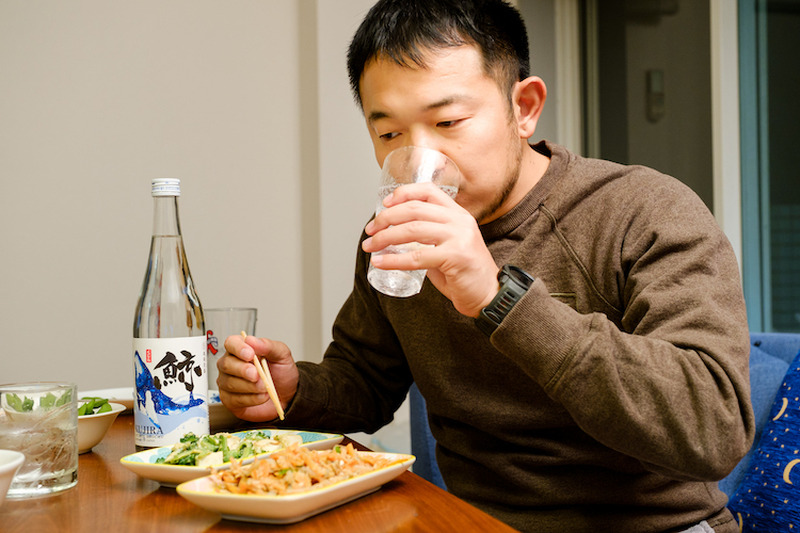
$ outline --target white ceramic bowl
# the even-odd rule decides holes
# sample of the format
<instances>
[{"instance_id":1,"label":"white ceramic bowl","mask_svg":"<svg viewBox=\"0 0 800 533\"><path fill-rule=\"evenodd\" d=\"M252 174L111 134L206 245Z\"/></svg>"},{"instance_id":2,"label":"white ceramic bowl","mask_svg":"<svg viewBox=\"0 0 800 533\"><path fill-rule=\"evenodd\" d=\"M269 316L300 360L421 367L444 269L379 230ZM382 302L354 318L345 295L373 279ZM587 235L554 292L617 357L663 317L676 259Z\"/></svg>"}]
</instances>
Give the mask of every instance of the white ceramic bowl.
<instances>
[{"instance_id":1,"label":"white ceramic bowl","mask_svg":"<svg viewBox=\"0 0 800 533\"><path fill-rule=\"evenodd\" d=\"M2 505L6 497L7 492L12 481L16 473L25 460L25 456L21 452L9 450L0 449L0 505Z\"/></svg>"},{"instance_id":2,"label":"white ceramic bowl","mask_svg":"<svg viewBox=\"0 0 800 533\"><path fill-rule=\"evenodd\" d=\"M113 423L118 415L126 409L126 405L110 402L109 403L112 409L106 412L97 414L78 416L78 450L80 454L90 451L95 446L101 442L106 433Z\"/></svg>"}]
</instances>

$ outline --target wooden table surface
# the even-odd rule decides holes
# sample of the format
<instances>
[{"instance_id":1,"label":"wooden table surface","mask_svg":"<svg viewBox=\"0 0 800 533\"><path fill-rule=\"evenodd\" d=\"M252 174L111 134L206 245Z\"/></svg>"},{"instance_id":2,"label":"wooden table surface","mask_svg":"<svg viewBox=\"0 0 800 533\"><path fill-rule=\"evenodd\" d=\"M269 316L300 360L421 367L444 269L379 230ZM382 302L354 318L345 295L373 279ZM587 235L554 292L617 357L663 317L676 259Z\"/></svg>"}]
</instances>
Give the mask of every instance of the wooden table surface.
<instances>
[{"instance_id":1,"label":"wooden table surface","mask_svg":"<svg viewBox=\"0 0 800 533\"><path fill-rule=\"evenodd\" d=\"M161 487L157 482L139 477L120 464L119 458L134 452L132 415L124 414L119 416L103 441L91 452L80 455L77 486L60 494L43 498L24 500L7 500L0 508L0 531L32 533L47 531L70 532L117 532L225 532L258 531L375 533L392 531L407 532L510 532L514 530L467 503L410 472L405 472L376 492L296 524L276 526L223 520L219 514L204 510L181 497L174 489Z\"/></svg>"}]
</instances>

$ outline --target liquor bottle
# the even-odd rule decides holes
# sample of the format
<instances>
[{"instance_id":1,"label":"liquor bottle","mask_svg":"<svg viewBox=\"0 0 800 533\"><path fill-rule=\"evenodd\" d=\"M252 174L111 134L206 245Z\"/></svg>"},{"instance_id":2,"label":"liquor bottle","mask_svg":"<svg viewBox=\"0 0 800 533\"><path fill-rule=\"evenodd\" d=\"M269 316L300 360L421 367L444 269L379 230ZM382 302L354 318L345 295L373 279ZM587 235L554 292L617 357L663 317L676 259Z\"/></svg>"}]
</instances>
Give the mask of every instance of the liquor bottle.
<instances>
[{"instance_id":1,"label":"liquor bottle","mask_svg":"<svg viewBox=\"0 0 800 533\"><path fill-rule=\"evenodd\" d=\"M184 248L178 213L178 198L180 194L180 179L153 179L152 184L152 195L154 199L154 222L148 263L136 310L133 328L134 373L135 377L134 408L135 443L138 450L175 444L186 432L200 435L209 434L208 387L206 361L206 340L203 310L192 280Z\"/></svg>"}]
</instances>

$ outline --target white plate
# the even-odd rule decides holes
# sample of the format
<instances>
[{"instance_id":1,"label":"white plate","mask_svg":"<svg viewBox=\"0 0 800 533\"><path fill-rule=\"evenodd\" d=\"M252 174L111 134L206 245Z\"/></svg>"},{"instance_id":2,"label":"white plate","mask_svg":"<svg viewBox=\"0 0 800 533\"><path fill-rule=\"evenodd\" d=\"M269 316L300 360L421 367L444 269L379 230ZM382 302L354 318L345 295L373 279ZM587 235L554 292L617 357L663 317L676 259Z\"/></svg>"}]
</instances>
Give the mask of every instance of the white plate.
<instances>
[{"instance_id":1,"label":"white plate","mask_svg":"<svg viewBox=\"0 0 800 533\"><path fill-rule=\"evenodd\" d=\"M209 409L209 420L211 431L231 427L241 421L234 415L221 403L218 390L209 389L208 399ZM132 412L134 403L134 392L133 388L127 388L123 387L79 392L79 398L91 396L96 397L105 398L112 402L121 404L126 407L126 412Z\"/></svg>"},{"instance_id":2,"label":"white plate","mask_svg":"<svg viewBox=\"0 0 800 533\"><path fill-rule=\"evenodd\" d=\"M239 495L216 491L209 475L180 484L176 491L183 497L202 508L220 513L227 519L241 521L277 524L287 524L297 522L375 491L408 469L416 459L413 455L369 452L358 452L364 454L384 456L393 463L380 469L318 489L314 489L304 492L278 496L262 495Z\"/></svg>"},{"instance_id":3,"label":"white plate","mask_svg":"<svg viewBox=\"0 0 800 533\"><path fill-rule=\"evenodd\" d=\"M125 456L120 459L121 464L141 477L154 480L165 486L173 486L209 474L211 467L207 467L161 464L155 463L158 458L166 457L171 451L171 445L139 452ZM343 439L343 435L292 430L260 429L271 435L290 434L302 436L303 442L302 447L310 449L327 449L332 447ZM265 457L275 452L270 452L247 458L242 460L243 465L252 462L255 457ZM228 468L231 463L224 463L219 465L213 465L218 470ZM234 435L242 435L253 429L232 433Z\"/></svg>"}]
</instances>

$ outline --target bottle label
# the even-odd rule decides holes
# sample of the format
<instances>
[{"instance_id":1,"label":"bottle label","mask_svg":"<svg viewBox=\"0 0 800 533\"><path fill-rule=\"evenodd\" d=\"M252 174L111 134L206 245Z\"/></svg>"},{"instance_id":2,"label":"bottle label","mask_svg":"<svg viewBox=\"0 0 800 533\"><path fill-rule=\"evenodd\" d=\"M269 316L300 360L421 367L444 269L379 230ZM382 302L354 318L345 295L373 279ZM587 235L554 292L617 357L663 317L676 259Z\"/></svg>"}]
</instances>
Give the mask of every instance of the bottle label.
<instances>
[{"instance_id":1,"label":"bottle label","mask_svg":"<svg viewBox=\"0 0 800 533\"><path fill-rule=\"evenodd\" d=\"M208 387L206 368L206 338L202 336L177 338L133 338L135 377L134 418L136 446L157 447L171 445L179 441L184 434L191 432L200 435L209 434Z\"/></svg>"}]
</instances>

